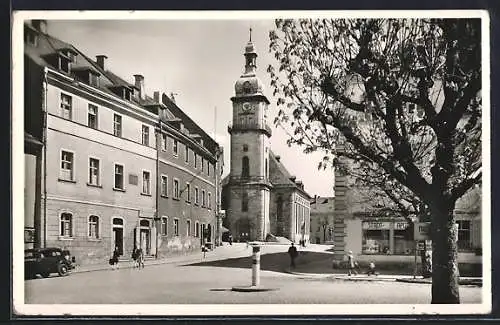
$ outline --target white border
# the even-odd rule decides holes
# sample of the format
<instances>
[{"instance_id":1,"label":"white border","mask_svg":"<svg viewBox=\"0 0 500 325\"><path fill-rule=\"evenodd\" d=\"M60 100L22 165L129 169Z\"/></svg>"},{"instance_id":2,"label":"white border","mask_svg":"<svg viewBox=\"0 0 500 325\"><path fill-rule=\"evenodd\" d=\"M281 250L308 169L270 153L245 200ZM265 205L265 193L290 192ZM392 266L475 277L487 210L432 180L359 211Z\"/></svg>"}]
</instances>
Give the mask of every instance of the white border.
<instances>
[{"instance_id":1,"label":"white border","mask_svg":"<svg viewBox=\"0 0 500 325\"><path fill-rule=\"evenodd\" d=\"M23 117L24 112L23 79L23 59L24 55L23 32L23 21L29 19L78 19L82 20L115 19L127 20L140 19L157 20L161 19L182 20L201 20L273 19L278 17L295 18L311 17L320 18L405 18L412 16L435 18L455 18L462 17L482 19L482 101L483 105L482 124L486 132L482 132L483 159L482 228L483 250L483 287L481 304L442 305L401 305L397 304L385 305L276 305L272 304L260 305L230 305L226 304L208 305L66 305L62 308L57 305L44 305L24 304L24 288L22 251L24 234L22 218L16 218L13 223L13 270L13 305L16 313L30 315L220 315L276 315L277 313L287 315L331 315L335 314L382 315L426 314L444 314L487 313L491 311L491 237L490 228L491 204L490 137L490 77L489 16L487 10L449 10L381 11L370 11L185 11L132 11L126 12L98 11L17 11L13 13L12 54L13 58L12 109L12 148L24 148ZM12 167L13 179L12 186L13 196L12 215L24 215L23 193L24 181L24 151L17 149L12 151Z\"/></svg>"}]
</instances>

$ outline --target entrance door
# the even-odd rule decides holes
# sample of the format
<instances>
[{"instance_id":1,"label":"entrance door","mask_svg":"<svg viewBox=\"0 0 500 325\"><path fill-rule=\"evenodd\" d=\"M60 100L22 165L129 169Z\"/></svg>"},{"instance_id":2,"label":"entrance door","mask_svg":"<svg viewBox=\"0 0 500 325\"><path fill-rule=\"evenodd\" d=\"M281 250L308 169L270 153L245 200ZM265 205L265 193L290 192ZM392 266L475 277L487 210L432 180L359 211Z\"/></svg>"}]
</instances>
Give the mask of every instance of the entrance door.
<instances>
[{"instance_id":1,"label":"entrance door","mask_svg":"<svg viewBox=\"0 0 500 325\"><path fill-rule=\"evenodd\" d=\"M150 238L149 229L140 229L140 246L143 251L146 255L150 255Z\"/></svg>"},{"instance_id":2,"label":"entrance door","mask_svg":"<svg viewBox=\"0 0 500 325\"><path fill-rule=\"evenodd\" d=\"M118 247L119 254L122 255L123 255L123 228L115 228L114 226L113 231L113 251L115 247Z\"/></svg>"}]
</instances>

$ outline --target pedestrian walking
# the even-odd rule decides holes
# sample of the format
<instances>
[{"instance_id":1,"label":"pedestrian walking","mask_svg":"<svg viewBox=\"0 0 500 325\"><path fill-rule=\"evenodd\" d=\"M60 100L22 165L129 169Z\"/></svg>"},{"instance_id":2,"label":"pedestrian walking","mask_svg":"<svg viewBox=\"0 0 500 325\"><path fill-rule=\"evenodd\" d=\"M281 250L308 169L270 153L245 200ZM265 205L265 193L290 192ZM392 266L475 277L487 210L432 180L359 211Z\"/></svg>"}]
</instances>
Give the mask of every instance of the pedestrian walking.
<instances>
[{"instance_id":1,"label":"pedestrian walking","mask_svg":"<svg viewBox=\"0 0 500 325\"><path fill-rule=\"evenodd\" d=\"M348 276L351 276L352 274L357 275L358 273L356 270L356 265L352 251L349 251L347 256L348 258Z\"/></svg>"},{"instance_id":2,"label":"pedestrian walking","mask_svg":"<svg viewBox=\"0 0 500 325\"><path fill-rule=\"evenodd\" d=\"M141 267L144 268L144 254L142 248L138 248L136 254L137 263L137 267L140 269Z\"/></svg>"},{"instance_id":3,"label":"pedestrian walking","mask_svg":"<svg viewBox=\"0 0 500 325\"><path fill-rule=\"evenodd\" d=\"M207 250L208 250L205 244L204 246L203 244L202 249L203 255L203 259L205 259Z\"/></svg>"},{"instance_id":4,"label":"pedestrian walking","mask_svg":"<svg viewBox=\"0 0 500 325\"><path fill-rule=\"evenodd\" d=\"M231 233L228 237L228 241L231 246L232 246L233 239Z\"/></svg>"},{"instance_id":5,"label":"pedestrian walking","mask_svg":"<svg viewBox=\"0 0 500 325\"><path fill-rule=\"evenodd\" d=\"M290 257L290 266L291 268L295 268L295 258L297 257L298 253L296 247L295 247L293 242L292 241L291 245L288 250L288 253Z\"/></svg>"}]
</instances>

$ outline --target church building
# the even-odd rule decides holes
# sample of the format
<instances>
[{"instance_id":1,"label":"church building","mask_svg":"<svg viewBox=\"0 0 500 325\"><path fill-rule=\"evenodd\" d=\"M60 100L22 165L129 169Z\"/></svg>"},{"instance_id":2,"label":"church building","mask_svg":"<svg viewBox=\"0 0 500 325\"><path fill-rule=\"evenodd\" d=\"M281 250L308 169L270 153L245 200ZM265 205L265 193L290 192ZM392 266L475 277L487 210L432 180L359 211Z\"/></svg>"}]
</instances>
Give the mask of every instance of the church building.
<instances>
[{"instance_id":1,"label":"church building","mask_svg":"<svg viewBox=\"0 0 500 325\"><path fill-rule=\"evenodd\" d=\"M261 80L256 76L256 64L257 54L250 35L250 39L245 48L245 67L244 74L235 82L235 95L231 98L233 110L232 122L228 127L231 145L230 156L230 173L223 181L222 205L226 212L224 226L229 229L235 241L271 240L277 237L284 237L292 241L298 242L302 240L309 241L310 225L310 196L304 189L303 183L290 174L280 160L280 156L274 154L270 147L270 139L272 135L272 131L269 120L269 106L270 102L264 93L264 86Z\"/></svg>"}]
</instances>

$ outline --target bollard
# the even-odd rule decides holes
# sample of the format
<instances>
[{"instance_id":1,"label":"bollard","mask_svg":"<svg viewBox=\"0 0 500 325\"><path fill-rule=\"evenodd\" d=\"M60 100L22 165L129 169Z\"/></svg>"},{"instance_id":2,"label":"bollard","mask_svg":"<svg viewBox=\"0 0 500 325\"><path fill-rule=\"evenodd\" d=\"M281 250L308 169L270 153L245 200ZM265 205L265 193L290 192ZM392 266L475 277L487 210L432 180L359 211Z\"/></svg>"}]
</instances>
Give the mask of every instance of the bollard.
<instances>
[{"instance_id":1,"label":"bollard","mask_svg":"<svg viewBox=\"0 0 500 325\"><path fill-rule=\"evenodd\" d=\"M260 246L257 245L253 245L252 266L252 286L257 288L260 284Z\"/></svg>"}]
</instances>

